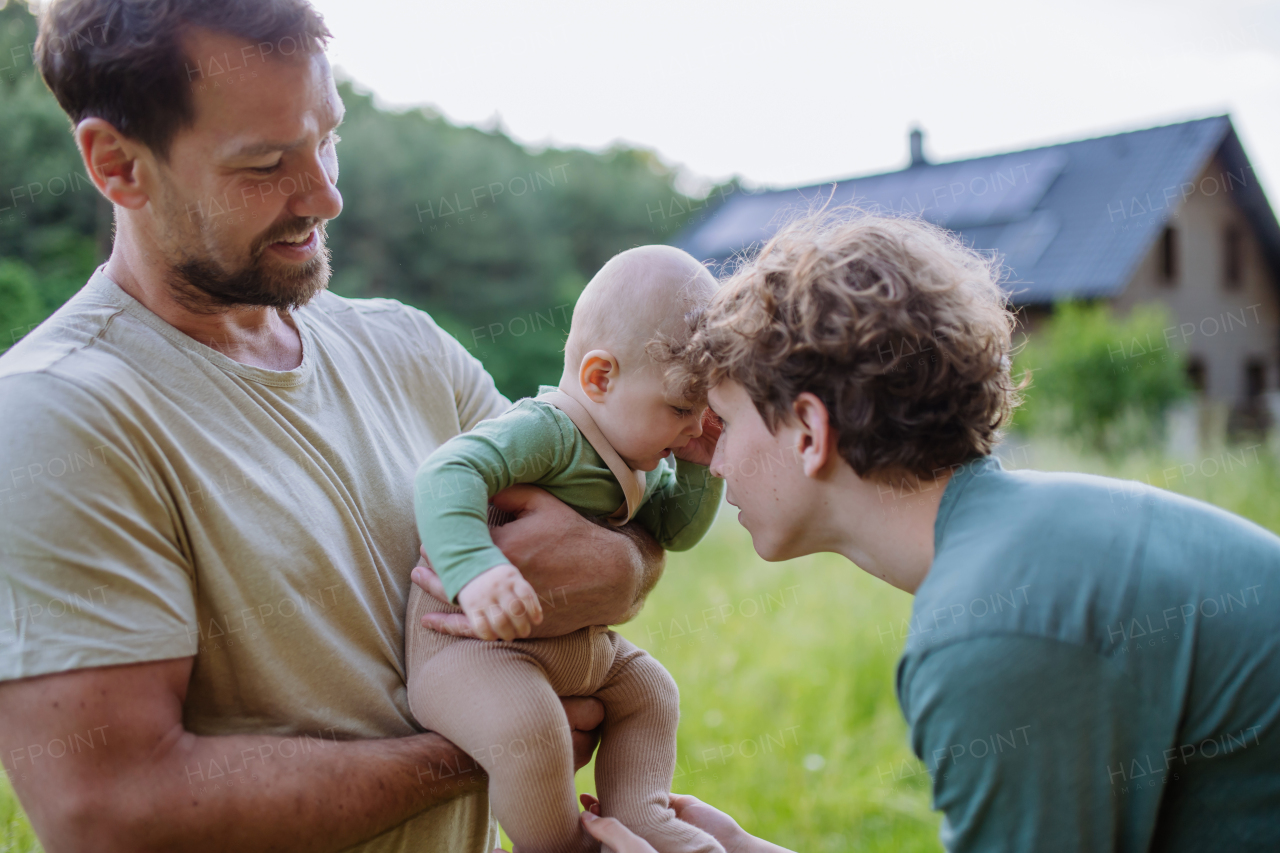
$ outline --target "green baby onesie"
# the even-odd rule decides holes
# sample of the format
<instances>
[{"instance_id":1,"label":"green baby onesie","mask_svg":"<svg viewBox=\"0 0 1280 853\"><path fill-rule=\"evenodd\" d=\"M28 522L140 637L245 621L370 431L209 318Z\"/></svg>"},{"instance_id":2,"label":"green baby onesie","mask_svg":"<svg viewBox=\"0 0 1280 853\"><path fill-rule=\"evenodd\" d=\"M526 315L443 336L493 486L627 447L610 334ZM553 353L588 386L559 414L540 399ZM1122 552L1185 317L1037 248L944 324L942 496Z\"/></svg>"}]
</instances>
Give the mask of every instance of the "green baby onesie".
<instances>
[{"instance_id":1,"label":"green baby onesie","mask_svg":"<svg viewBox=\"0 0 1280 853\"><path fill-rule=\"evenodd\" d=\"M494 494L518 483L537 485L588 517L610 516L625 500L624 490L605 462L564 412L544 400L525 398L498 417L478 423L471 431L454 437L434 451L420 467L415 477L415 514L422 543L452 602L470 579L508 560L492 542L488 526L488 501ZM710 476L707 466L680 460L663 460L655 470L646 473L643 503L633 516L665 549L679 551L693 547L706 533L718 512L724 481ZM543 385L540 394L557 390Z\"/></svg>"}]
</instances>

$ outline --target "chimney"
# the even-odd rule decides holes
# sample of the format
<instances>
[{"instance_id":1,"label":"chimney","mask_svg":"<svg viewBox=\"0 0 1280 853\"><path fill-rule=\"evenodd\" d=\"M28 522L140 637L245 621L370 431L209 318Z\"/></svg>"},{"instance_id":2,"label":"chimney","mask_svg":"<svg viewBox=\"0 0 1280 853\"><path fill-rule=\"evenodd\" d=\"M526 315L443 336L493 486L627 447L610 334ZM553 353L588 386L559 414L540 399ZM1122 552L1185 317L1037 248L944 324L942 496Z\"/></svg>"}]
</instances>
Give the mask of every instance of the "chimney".
<instances>
[{"instance_id":1,"label":"chimney","mask_svg":"<svg viewBox=\"0 0 1280 853\"><path fill-rule=\"evenodd\" d=\"M924 134L920 128L917 126L912 128L909 135L910 143L910 167L915 167L929 164L923 153L923 138Z\"/></svg>"}]
</instances>

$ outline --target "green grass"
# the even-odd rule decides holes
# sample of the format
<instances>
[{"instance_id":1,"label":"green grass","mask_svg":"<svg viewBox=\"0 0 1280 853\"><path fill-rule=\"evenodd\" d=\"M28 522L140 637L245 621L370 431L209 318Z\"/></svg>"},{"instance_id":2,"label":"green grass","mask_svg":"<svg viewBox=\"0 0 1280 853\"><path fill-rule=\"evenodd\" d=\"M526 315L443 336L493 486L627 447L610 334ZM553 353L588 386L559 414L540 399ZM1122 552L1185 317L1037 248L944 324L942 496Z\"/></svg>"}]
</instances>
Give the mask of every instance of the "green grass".
<instances>
[{"instance_id":1,"label":"green grass","mask_svg":"<svg viewBox=\"0 0 1280 853\"><path fill-rule=\"evenodd\" d=\"M781 564L766 564L755 555L747 535L726 512L705 542L691 552L671 555L666 573L640 617L620 631L662 661L680 683L682 716L674 790L695 795L735 816L749 831L797 851L938 851L939 816L930 811L928 776L908 750L907 733L893 694L894 668L901 644L900 626L910 611L911 598L861 572L837 556L819 555ZM1215 503L1280 533L1280 463L1263 448L1204 453L1184 464L1135 453L1116 463L1082 455L1062 444L1041 442L1006 452L1008 467L1084 471L1141 480ZM39 851L10 788L0 776L0 853ZM579 790L593 791L591 767L578 773Z\"/></svg>"},{"instance_id":2,"label":"green grass","mask_svg":"<svg viewBox=\"0 0 1280 853\"><path fill-rule=\"evenodd\" d=\"M900 626L910 613L911 597L869 576L835 555L820 555L772 565L756 557L747 534L726 511L705 542L691 552L671 555L666 573L639 618L620 632L661 660L681 686L681 720L675 790L693 795L735 816L748 831L793 849L808 851L879 850L936 850L939 819L929 811L927 777L909 751L905 726L896 703L893 674L901 643ZM578 781L590 782L585 769Z\"/></svg>"},{"instance_id":3,"label":"green grass","mask_svg":"<svg viewBox=\"0 0 1280 853\"><path fill-rule=\"evenodd\" d=\"M28 823L5 774L0 774L0 853L39 853L42 849Z\"/></svg>"},{"instance_id":4,"label":"green grass","mask_svg":"<svg viewBox=\"0 0 1280 853\"><path fill-rule=\"evenodd\" d=\"M1158 452L1131 452L1119 460L1108 460L1082 453L1070 443L1037 438L1032 444L1001 452L1006 467L1029 468L1051 471L1077 471L1139 481L1208 502L1249 519L1274 532L1280 532L1280 458L1275 454L1280 441L1274 441L1270 448L1260 439L1245 441L1235 445L1200 451L1184 459L1171 460Z\"/></svg>"}]
</instances>

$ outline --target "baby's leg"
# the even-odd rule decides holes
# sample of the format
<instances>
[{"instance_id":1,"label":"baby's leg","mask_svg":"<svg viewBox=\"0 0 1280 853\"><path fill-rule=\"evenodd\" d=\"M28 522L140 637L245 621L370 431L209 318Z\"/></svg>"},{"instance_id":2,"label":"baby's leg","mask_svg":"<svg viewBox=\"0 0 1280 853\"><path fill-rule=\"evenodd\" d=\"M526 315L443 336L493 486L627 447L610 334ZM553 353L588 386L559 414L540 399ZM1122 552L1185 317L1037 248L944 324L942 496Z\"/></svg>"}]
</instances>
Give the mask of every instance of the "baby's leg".
<instances>
[{"instance_id":1,"label":"baby's leg","mask_svg":"<svg viewBox=\"0 0 1280 853\"><path fill-rule=\"evenodd\" d=\"M580 826L575 798L571 738L564 709L539 664L527 654L504 644L464 639L450 645L423 663L409 677L409 704L416 718L426 729L439 733L473 757L489 773L489 795L496 817L517 848L525 853L555 853L598 850L598 845Z\"/></svg>"},{"instance_id":2,"label":"baby's leg","mask_svg":"<svg viewBox=\"0 0 1280 853\"><path fill-rule=\"evenodd\" d=\"M605 704L605 716L596 764L596 779L602 815L616 818L662 853L723 853L723 848L709 835L675 818L668 804L676 756L676 736L679 718L678 689L673 679L655 659L618 636L617 657L603 687L594 694Z\"/></svg>"}]
</instances>

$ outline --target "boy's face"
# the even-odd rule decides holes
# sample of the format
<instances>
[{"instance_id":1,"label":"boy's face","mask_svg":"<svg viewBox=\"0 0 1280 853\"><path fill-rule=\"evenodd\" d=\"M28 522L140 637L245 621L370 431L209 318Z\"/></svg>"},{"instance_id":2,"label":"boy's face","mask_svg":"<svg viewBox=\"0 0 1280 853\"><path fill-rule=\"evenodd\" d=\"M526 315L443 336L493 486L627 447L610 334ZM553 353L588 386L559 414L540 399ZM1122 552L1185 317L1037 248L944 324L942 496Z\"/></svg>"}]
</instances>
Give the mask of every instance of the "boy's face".
<instances>
[{"instance_id":1,"label":"boy's face","mask_svg":"<svg viewBox=\"0 0 1280 853\"><path fill-rule=\"evenodd\" d=\"M603 433L626 463L634 469L642 471L655 470L659 462L702 434L701 420L706 406L672 399L666 394L658 370L628 372L611 381L611 388L594 416Z\"/></svg>"},{"instance_id":2,"label":"boy's face","mask_svg":"<svg viewBox=\"0 0 1280 853\"><path fill-rule=\"evenodd\" d=\"M818 499L815 482L805 476L797 450L798 432L796 427L783 422L773 434L741 384L727 380L713 387L709 394L710 407L724 424L710 467L711 475L726 479L726 499L739 510L738 521L751 533L754 549L764 560L779 561L811 553L815 550L807 541L807 521L815 516L810 505Z\"/></svg>"}]
</instances>

